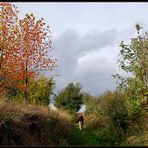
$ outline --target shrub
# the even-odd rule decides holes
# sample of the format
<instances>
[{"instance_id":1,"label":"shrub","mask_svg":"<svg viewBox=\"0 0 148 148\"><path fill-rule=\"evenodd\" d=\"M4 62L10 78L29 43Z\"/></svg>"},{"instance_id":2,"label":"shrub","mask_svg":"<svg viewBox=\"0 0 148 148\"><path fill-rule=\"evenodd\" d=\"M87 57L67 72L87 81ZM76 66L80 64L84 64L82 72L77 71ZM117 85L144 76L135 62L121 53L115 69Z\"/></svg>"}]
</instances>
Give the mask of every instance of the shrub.
<instances>
[{"instance_id":1,"label":"shrub","mask_svg":"<svg viewBox=\"0 0 148 148\"><path fill-rule=\"evenodd\" d=\"M119 146L122 140L122 138L120 134L118 134L120 133L115 130L117 129L115 129L110 125L104 128L101 128L98 133L98 143L99 141L100 145L105 146L113 146L118 145Z\"/></svg>"},{"instance_id":2,"label":"shrub","mask_svg":"<svg viewBox=\"0 0 148 148\"><path fill-rule=\"evenodd\" d=\"M80 108L83 103L81 89L81 87L79 83L73 84L75 83L70 83L63 89L62 89L56 97L55 104L58 108L63 108L63 109L68 111L72 113L74 113L78 111L79 111Z\"/></svg>"},{"instance_id":3,"label":"shrub","mask_svg":"<svg viewBox=\"0 0 148 148\"><path fill-rule=\"evenodd\" d=\"M106 95L102 96L101 104L100 104L102 108L103 112L102 110L103 115L107 117L108 118L110 123L114 126L114 128L120 129L124 131L126 134L126 131L128 127L128 110L126 101L124 97L124 95L119 92L115 91L115 92L111 93L113 92L107 92ZM107 96L109 97L106 97Z\"/></svg>"},{"instance_id":4,"label":"shrub","mask_svg":"<svg viewBox=\"0 0 148 148\"><path fill-rule=\"evenodd\" d=\"M86 121L85 126L90 129L95 131L100 129L106 126L107 122L105 121L107 121L105 117L103 116L99 116L99 117L95 115L87 115L85 118Z\"/></svg>"}]
</instances>

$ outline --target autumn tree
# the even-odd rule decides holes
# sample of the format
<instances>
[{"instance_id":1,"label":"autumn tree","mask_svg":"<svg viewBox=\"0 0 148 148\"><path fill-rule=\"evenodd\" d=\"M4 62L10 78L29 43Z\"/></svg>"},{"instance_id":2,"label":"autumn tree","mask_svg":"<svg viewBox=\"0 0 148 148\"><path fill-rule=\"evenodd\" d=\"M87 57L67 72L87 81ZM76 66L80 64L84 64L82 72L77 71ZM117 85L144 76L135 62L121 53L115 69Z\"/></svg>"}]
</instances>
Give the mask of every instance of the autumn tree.
<instances>
[{"instance_id":1,"label":"autumn tree","mask_svg":"<svg viewBox=\"0 0 148 148\"><path fill-rule=\"evenodd\" d=\"M15 52L19 49L19 43L20 41L18 27L17 23L18 17L17 15L19 11L18 11L16 7L10 3L0 3L0 92L3 93L4 93L5 89L4 89L6 85L9 85L9 82L5 80L7 80L8 76L11 73L10 66L8 65L12 64L13 66L15 57L14 56Z\"/></svg>"},{"instance_id":2,"label":"autumn tree","mask_svg":"<svg viewBox=\"0 0 148 148\"><path fill-rule=\"evenodd\" d=\"M30 79L33 79L39 76L43 72L48 70L48 71L52 70L52 68L56 66L56 59L53 59L51 55L50 54L51 48L52 50L51 43L51 33L49 29L49 26L45 26L46 24L43 18L36 20L34 15L32 14L25 14L25 17L22 19L18 19L17 14L16 15L17 19L15 19L15 22L12 22L13 25L16 24L16 29L14 33L16 34L16 39L14 39L12 35L12 37L14 41L12 41L13 45L8 51L13 55L10 61L10 56L4 55L7 59L7 66L4 66L4 70L9 72L9 74L7 78L7 82L11 83L12 86L15 87L24 98L25 101L28 101L28 98L30 93L29 91ZM8 6L3 7L3 5L8 3L2 3L2 11L4 8L7 10ZM10 2L9 4L10 8L14 7ZM8 30L8 34L10 34L12 30ZM6 41L10 44L9 40L7 38ZM2 32L4 28L2 26ZM14 51L10 50L14 48ZM4 21L6 24L8 23Z\"/></svg>"},{"instance_id":3,"label":"autumn tree","mask_svg":"<svg viewBox=\"0 0 148 148\"><path fill-rule=\"evenodd\" d=\"M19 65L21 65L20 68L21 69L16 71L17 74L19 70L19 76L18 74L17 76L21 77L19 79L23 82L20 86L23 91L25 99L28 100L28 95L29 89L28 91L29 85L29 79L35 77L37 77L43 71L48 70L52 70L52 69L55 65L55 60L53 60L49 53L51 48L51 44L49 28L45 28L45 23L42 17L39 21L35 21L35 16L34 18L33 14L26 14L25 18L24 19L19 21L19 23L21 30L21 47L18 55Z\"/></svg>"},{"instance_id":4,"label":"autumn tree","mask_svg":"<svg viewBox=\"0 0 148 148\"><path fill-rule=\"evenodd\" d=\"M80 108L83 103L81 89L80 83L75 83L77 84L71 83L69 83L66 87L59 92L55 99L55 105L60 108L62 108L73 113L79 111Z\"/></svg>"}]
</instances>

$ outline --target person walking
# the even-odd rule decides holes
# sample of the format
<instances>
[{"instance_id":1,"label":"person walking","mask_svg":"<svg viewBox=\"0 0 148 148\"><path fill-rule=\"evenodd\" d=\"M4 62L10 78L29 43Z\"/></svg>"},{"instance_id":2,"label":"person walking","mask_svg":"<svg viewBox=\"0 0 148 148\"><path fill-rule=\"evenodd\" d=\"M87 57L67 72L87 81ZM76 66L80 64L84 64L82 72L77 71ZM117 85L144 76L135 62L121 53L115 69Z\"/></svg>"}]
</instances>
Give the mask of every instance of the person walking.
<instances>
[{"instance_id":1,"label":"person walking","mask_svg":"<svg viewBox=\"0 0 148 148\"><path fill-rule=\"evenodd\" d=\"M81 114L78 118L79 127L80 131L82 130L84 123L84 118Z\"/></svg>"}]
</instances>

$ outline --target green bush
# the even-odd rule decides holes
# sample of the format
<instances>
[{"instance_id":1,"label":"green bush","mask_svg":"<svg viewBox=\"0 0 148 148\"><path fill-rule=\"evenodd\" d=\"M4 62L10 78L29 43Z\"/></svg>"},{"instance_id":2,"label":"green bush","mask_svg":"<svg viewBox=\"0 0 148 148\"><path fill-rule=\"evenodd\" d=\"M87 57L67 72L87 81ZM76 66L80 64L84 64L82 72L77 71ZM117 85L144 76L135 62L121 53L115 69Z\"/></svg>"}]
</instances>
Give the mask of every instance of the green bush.
<instances>
[{"instance_id":1,"label":"green bush","mask_svg":"<svg viewBox=\"0 0 148 148\"><path fill-rule=\"evenodd\" d=\"M114 128L118 129L119 132L120 130L126 134L126 133L128 126L128 110L125 98L124 97L120 92L114 91L116 92L108 92L104 95L102 96L101 105L103 111L102 112L103 115L107 117L109 122L114 126Z\"/></svg>"},{"instance_id":2,"label":"green bush","mask_svg":"<svg viewBox=\"0 0 148 148\"><path fill-rule=\"evenodd\" d=\"M79 83L73 84L75 83L70 83L63 89L62 89L56 97L55 101L55 105L59 108L63 108L63 109L68 111L72 113L74 113L78 111L79 111L80 108L83 103L81 89L81 87Z\"/></svg>"},{"instance_id":3,"label":"green bush","mask_svg":"<svg viewBox=\"0 0 148 148\"><path fill-rule=\"evenodd\" d=\"M119 146L122 140L122 138L120 134L118 133L120 132L115 131L117 130L113 128L115 127L110 126L106 126L108 127L102 128L100 129L98 133L98 141L101 146L113 146L117 145Z\"/></svg>"}]
</instances>

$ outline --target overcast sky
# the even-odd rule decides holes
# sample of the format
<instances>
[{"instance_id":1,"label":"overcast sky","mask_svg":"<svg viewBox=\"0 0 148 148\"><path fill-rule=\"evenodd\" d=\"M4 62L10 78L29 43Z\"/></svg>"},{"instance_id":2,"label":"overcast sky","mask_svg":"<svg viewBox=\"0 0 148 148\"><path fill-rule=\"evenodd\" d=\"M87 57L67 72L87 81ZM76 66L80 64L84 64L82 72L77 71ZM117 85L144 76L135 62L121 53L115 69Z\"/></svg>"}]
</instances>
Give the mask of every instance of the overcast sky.
<instances>
[{"instance_id":1,"label":"overcast sky","mask_svg":"<svg viewBox=\"0 0 148 148\"><path fill-rule=\"evenodd\" d=\"M59 90L64 87L70 82L80 82L82 86L83 90L87 91L94 95L101 95L104 91L109 90L115 90L116 86L116 81L112 78L112 74L120 73L123 74L119 69L118 65L116 64L120 48L119 49L119 45L122 40L128 42L130 38L136 35L135 25L138 23L143 27L146 32L148 29L148 3L132 2L118 2L104 2L83 2L79 3L73 2L66 3L62 2L45 2L41 3L33 2L16 2L12 4L15 4L20 11L20 17L23 17L25 13L33 13L38 19L42 17L45 19L46 24L50 26L50 29L52 33L52 37L53 45L54 49L51 54L58 60L58 67L51 73L60 75L55 78L56 82L56 90Z\"/></svg>"}]
</instances>

